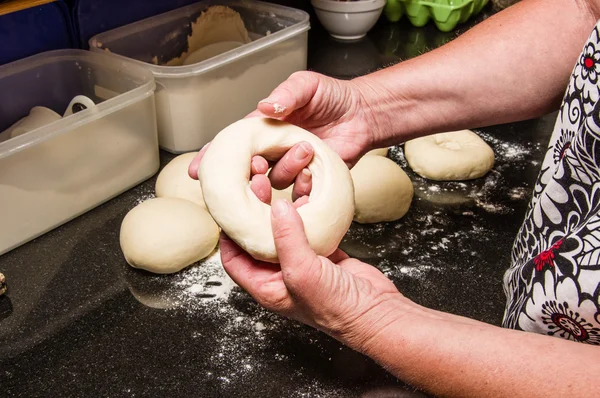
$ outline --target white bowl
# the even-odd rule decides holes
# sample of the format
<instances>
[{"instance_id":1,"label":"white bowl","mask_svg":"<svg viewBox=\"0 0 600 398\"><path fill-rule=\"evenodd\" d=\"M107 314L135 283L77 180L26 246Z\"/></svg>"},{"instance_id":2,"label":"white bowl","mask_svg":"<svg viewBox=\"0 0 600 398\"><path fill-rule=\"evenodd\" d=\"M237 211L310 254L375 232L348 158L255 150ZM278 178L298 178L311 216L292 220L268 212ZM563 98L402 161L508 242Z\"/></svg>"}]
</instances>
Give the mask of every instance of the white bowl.
<instances>
[{"instance_id":1,"label":"white bowl","mask_svg":"<svg viewBox=\"0 0 600 398\"><path fill-rule=\"evenodd\" d=\"M356 40L364 37L369 30L373 27L379 18L386 3L386 0L367 0L349 1L327 0L310 0L315 9L318 19L333 37L342 40Z\"/></svg>"}]
</instances>

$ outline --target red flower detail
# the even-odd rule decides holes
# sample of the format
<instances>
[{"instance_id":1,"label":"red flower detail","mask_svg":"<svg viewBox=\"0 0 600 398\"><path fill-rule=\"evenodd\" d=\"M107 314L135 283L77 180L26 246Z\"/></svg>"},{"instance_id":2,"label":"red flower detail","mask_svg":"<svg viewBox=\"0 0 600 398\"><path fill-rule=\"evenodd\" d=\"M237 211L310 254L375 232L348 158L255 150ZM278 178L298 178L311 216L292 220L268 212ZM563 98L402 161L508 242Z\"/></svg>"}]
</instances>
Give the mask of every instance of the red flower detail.
<instances>
[{"instance_id":1,"label":"red flower detail","mask_svg":"<svg viewBox=\"0 0 600 398\"><path fill-rule=\"evenodd\" d=\"M570 148L571 144L571 142L566 142L560 152L560 160L562 160L566 154L566 151Z\"/></svg>"},{"instance_id":2,"label":"red flower detail","mask_svg":"<svg viewBox=\"0 0 600 398\"><path fill-rule=\"evenodd\" d=\"M585 57L584 61L584 65L587 69L591 69L594 65L595 62L594 61L591 57Z\"/></svg>"},{"instance_id":3,"label":"red flower detail","mask_svg":"<svg viewBox=\"0 0 600 398\"><path fill-rule=\"evenodd\" d=\"M560 248L563 242L562 239L554 244L548 249L540 253L533 259L535 266L536 271L541 271L547 265L554 268L554 260L555 256L554 251Z\"/></svg>"}]
</instances>

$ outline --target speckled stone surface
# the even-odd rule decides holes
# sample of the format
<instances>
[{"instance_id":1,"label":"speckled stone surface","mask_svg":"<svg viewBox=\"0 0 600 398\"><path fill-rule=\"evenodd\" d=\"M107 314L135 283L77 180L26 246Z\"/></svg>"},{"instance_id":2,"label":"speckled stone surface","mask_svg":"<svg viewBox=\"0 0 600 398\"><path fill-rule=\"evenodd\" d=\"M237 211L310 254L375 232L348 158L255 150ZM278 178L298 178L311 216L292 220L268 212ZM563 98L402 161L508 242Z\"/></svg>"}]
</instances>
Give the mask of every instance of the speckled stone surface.
<instances>
[{"instance_id":1,"label":"speckled stone surface","mask_svg":"<svg viewBox=\"0 0 600 398\"><path fill-rule=\"evenodd\" d=\"M119 224L128 210L153 195L154 177L86 214L33 241L0 257L0 271L6 275L9 290L0 299L0 396L21 397L71 396L249 397L390 397L423 396L404 386L371 361L320 333L262 310L239 288L228 286L215 258L171 276L158 277L126 266L119 247ZM353 225L341 247L350 254L371 263L388 275L405 295L423 305L497 324L501 321L504 304L502 276L509 263L511 244L526 208L554 119L552 115L538 120L481 129L482 136L495 149L497 160L493 171L481 180L462 183L434 183L415 176L405 164L400 148L392 149L390 157L403 165L415 185L415 199L407 216L398 222L368 226ZM450 40L456 33L444 34L430 27L415 29L406 22L394 25L381 23L362 42L340 43L330 39L314 21L310 36L309 63L311 69L346 79L414 55ZM162 152L161 161L163 167L173 156Z\"/></svg>"}]
</instances>

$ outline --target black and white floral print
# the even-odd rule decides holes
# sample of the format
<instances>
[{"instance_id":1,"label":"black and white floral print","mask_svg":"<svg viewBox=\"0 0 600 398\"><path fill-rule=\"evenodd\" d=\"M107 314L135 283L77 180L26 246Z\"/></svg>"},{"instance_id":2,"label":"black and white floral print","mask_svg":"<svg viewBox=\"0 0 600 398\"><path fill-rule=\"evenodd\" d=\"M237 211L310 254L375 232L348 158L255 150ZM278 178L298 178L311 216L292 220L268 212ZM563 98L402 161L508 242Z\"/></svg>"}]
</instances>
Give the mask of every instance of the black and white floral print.
<instances>
[{"instance_id":1,"label":"black and white floral print","mask_svg":"<svg viewBox=\"0 0 600 398\"><path fill-rule=\"evenodd\" d=\"M503 277L507 303L503 323L505 327L540 333L584 343L600 345L600 94L600 46L599 23L591 34L574 69L557 120L526 217L514 242L511 266Z\"/></svg>"}]
</instances>

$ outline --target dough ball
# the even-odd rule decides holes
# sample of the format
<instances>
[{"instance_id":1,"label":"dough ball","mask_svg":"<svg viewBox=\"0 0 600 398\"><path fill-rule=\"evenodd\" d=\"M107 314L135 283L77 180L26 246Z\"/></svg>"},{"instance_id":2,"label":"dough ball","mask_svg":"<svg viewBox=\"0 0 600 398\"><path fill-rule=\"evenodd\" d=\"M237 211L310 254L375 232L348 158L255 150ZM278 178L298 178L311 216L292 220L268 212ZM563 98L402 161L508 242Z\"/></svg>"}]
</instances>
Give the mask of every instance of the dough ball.
<instances>
[{"instance_id":1,"label":"dough ball","mask_svg":"<svg viewBox=\"0 0 600 398\"><path fill-rule=\"evenodd\" d=\"M127 214L122 223L120 233L120 245L126 260L131 266L160 274L165 274L177 272L209 255L217 245L219 234L219 228L205 209L190 201L178 198L154 198L144 202L134 208Z\"/></svg>"},{"instance_id":2,"label":"dough ball","mask_svg":"<svg viewBox=\"0 0 600 398\"><path fill-rule=\"evenodd\" d=\"M355 212L354 221L361 223L373 223L398 220L406 214L410 206L414 192L412 183L402 168L393 161L385 157L379 156L364 156L351 170L355 191Z\"/></svg>"},{"instance_id":3,"label":"dough ball","mask_svg":"<svg viewBox=\"0 0 600 398\"><path fill-rule=\"evenodd\" d=\"M422 177L439 181L457 181L475 179L484 176L494 166L494 152L477 134L469 130L463 130L454 132L441 133L419 138L406 142L404 150L406 160L412 169Z\"/></svg>"},{"instance_id":4,"label":"dough ball","mask_svg":"<svg viewBox=\"0 0 600 398\"><path fill-rule=\"evenodd\" d=\"M381 156L385 157L388 155L389 149L388 147L384 148L378 148L367 152L365 156L370 156L374 155L377 156Z\"/></svg>"},{"instance_id":5,"label":"dough ball","mask_svg":"<svg viewBox=\"0 0 600 398\"><path fill-rule=\"evenodd\" d=\"M171 197L185 199L193 202L205 208L206 208L204 201L200 182L191 178L188 174L188 167L192 160L197 155L197 151L179 155L166 165L160 173L156 182L155 189L157 197Z\"/></svg>"}]
</instances>

